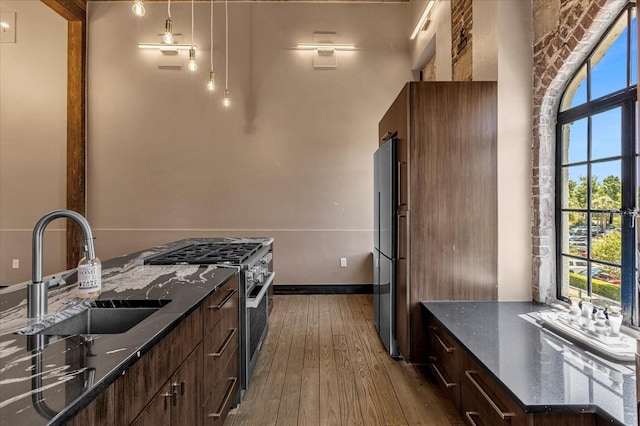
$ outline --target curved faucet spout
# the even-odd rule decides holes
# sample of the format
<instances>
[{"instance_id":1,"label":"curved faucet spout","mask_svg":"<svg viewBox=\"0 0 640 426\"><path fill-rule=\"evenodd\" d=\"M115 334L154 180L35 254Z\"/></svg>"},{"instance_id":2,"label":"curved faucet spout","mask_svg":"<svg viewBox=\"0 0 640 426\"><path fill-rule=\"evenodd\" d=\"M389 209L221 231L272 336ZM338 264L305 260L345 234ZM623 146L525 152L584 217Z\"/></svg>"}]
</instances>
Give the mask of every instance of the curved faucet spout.
<instances>
[{"instance_id":1,"label":"curved faucet spout","mask_svg":"<svg viewBox=\"0 0 640 426\"><path fill-rule=\"evenodd\" d=\"M80 227L83 233L84 242L83 249L87 259L95 259L95 254L92 230L87 220L83 216L76 212L69 210L62 209L50 212L41 218L36 224L33 231L32 242L32 283L28 285L27 305L29 318L35 318L47 314L48 306L48 289L46 284L42 282L43 256L43 240L44 232L49 223L54 220L60 218L67 218L76 222Z\"/></svg>"}]
</instances>

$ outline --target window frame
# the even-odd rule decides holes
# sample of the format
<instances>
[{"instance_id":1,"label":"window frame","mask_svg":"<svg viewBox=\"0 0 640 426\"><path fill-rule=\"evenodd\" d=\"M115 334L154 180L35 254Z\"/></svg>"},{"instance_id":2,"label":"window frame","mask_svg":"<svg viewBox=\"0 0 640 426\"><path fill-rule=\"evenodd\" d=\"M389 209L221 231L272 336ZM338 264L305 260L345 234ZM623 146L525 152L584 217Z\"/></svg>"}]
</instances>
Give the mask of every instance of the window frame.
<instances>
[{"instance_id":1,"label":"window frame","mask_svg":"<svg viewBox=\"0 0 640 426\"><path fill-rule=\"evenodd\" d=\"M592 165L619 158L621 165L621 226L622 237L621 258L621 298L620 303L626 324L638 326L637 294L638 290L637 271L637 234L634 226L635 218L633 212L637 212L636 198L638 170L637 123L637 83L631 86L632 74L631 52L633 44L632 31L633 9L636 3L629 3L619 14L571 78L558 106L556 127L555 194L556 276L556 296L558 300L569 301L567 297L562 295L563 281L563 258L586 260L590 271L592 262L607 263L592 257L591 214L610 213L612 210L594 209L591 202ZM591 59L612 30L626 14L627 19L626 50L626 87L595 99L591 100ZM592 121L589 117L617 108L621 109L621 151L620 156L592 159L591 151L592 143ZM572 212L587 214L587 257L574 256L563 252L563 214ZM587 166L587 208L563 208L563 168L582 165ZM587 118L587 160L563 163L564 141L563 126ZM561 110L569 87L576 77L586 66L586 102L576 106ZM587 272L587 292L591 296L592 286L592 274Z\"/></svg>"}]
</instances>

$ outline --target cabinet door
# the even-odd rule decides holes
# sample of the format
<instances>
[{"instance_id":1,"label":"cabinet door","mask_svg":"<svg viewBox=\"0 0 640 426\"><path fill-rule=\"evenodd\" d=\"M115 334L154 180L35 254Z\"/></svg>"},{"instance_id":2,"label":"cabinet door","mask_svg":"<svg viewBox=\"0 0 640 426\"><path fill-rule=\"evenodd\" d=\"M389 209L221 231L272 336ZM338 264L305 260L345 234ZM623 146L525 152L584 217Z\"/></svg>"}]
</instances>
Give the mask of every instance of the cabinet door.
<instances>
[{"instance_id":1,"label":"cabinet door","mask_svg":"<svg viewBox=\"0 0 640 426\"><path fill-rule=\"evenodd\" d=\"M131 425L138 426L171 426L171 413L172 405L177 402L174 397L171 388L171 384L169 382L163 386L161 390L152 400L134 421Z\"/></svg>"},{"instance_id":2,"label":"cabinet door","mask_svg":"<svg viewBox=\"0 0 640 426\"><path fill-rule=\"evenodd\" d=\"M172 425L197 425L202 424L202 417L200 383L202 367L202 345L199 345L196 349L187 359L175 374L172 380L172 391L176 402L172 409Z\"/></svg>"}]
</instances>

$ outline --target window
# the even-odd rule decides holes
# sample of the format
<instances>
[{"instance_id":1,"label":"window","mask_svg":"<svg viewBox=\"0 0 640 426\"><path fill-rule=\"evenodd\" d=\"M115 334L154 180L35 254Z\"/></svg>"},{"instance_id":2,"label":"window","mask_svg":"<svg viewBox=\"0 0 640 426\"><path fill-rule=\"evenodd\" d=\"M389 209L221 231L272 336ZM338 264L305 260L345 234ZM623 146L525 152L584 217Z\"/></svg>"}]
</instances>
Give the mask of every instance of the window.
<instances>
[{"instance_id":1,"label":"window","mask_svg":"<svg viewBox=\"0 0 640 426\"><path fill-rule=\"evenodd\" d=\"M591 299L596 306L621 308L627 323L639 325L636 316L637 296L636 219L638 204L637 176L638 154L636 141L637 121L637 30L636 7L628 5L576 73L563 95L557 119L556 185L557 285L557 298L565 300L572 296Z\"/></svg>"}]
</instances>

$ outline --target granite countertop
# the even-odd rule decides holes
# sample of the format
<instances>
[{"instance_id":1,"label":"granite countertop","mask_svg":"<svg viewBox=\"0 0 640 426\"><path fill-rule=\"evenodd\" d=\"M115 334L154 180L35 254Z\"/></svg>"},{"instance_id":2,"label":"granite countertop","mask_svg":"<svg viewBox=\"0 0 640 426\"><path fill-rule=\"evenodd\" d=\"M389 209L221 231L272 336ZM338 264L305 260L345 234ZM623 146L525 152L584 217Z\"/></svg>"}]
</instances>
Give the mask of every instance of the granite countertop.
<instances>
[{"instance_id":1,"label":"granite countertop","mask_svg":"<svg viewBox=\"0 0 640 426\"><path fill-rule=\"evenodd\" d=\"M423 307L430 311L442 325L494 378L527 413L549 413L596 412L613 424L636 425L637 419L635 364L604 359L572 343L538 324L535 312L550 309L548 305L525 302L422 302Z\"/></svg>"},{"instance_id":2,"label":"granite countertop","mask_svg":"<svg viewBox=\"0 0 640 426\"><path fill-rule=\"evenodd\" d=\"M268 245L273 239L263 238L249 239L219 238L209 239L200 238L183 240L102 262L102 292L98 300L147 300L151 301L170 300L164 307L125 333L107 335L33 336L14 334L35 321L26 319L26 283L16 284L0 291L0 425L62 424L86 406L111 384L144 354L173 329L207 297L216 291L238 271L237 267L184 265L158 266L142 265L143 258L193 242L261 242ZM67 309L85 310L90 302L76 297L76 285L70 284L49 290L48 322L62 317ZM33 403L40 398L44 399L42 403Z\"/></svg>"}]
</instances>

